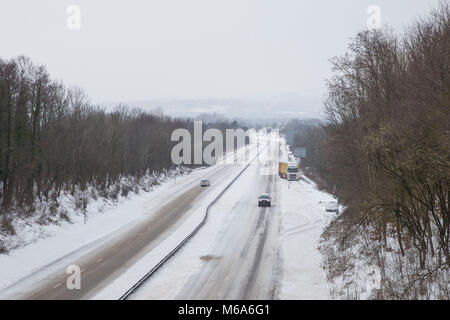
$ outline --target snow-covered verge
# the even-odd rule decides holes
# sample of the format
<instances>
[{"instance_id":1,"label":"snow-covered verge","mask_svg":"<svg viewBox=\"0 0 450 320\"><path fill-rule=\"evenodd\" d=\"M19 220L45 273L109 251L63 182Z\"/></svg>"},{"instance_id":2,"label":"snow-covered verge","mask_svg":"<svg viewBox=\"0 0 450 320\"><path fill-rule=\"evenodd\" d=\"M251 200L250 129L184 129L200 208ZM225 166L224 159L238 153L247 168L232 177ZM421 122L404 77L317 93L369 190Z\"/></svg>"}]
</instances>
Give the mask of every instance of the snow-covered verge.
<instances>
[{"instance_id":1,"label":"snow-covered verge","mask_svg":"<svg viewBox=\"0 0 450 320\"><path fill-rule=\"evenodd\" d=\"M329 288L327 283L326 274L321 265L322 256L318 250L319 239L324 229L335 216L335 212L326 212L326 205L335 199L327 193L318 190L314 182L303 176L297 183L279 179L279 200L281 224L280 237L283 261L283 273L279 295L279 299L329 299Z\"/></svg>"},{"instance_id":2,"label":"snow-covered verge","mask_svg":"<svg viewBox=\"0 0 450 320\"><path fill-rule=\"evenodd\" d=\"M388 230L386 241L378 239L377 232L373 227L362 225L358 227L355 223L349 224L343 211L326 229L321 238L320 250L324 257L323 263L330 285L330 292L333 299L441 299L450 300L450 274L448 266L438 264L437 259L429 254L426 258L426 265L424 270L420 269L417 251L412 244L407 241L404 242L404 257L402 254L394 230Z\"/></svg>"},{"instance_id":3,"label":"snow-covered verge","mask_svg":"<svg viewBox=\"0 0 450 320\"><path fill-rule=\"evenodd\" d=\"M7 253L28 245L41 239L52 237L57 229L68 224L83 224L96 215L108 211L136 195L151 192L157 186L180 176L190 173L193 169L182 167L176 167L175 169L164 171L160 173L149 173L142 178L124 177L105 190L100 190L92 186L83 191L77 188L73 191L68 188L63 190L59 196L50 196L48 200L41 201L37 198L31 208L19 209L12 209L8 212L6 226L0 229L0 253ZM23 212L32 211L32 216Z\"/></svg>"}]
</instances>

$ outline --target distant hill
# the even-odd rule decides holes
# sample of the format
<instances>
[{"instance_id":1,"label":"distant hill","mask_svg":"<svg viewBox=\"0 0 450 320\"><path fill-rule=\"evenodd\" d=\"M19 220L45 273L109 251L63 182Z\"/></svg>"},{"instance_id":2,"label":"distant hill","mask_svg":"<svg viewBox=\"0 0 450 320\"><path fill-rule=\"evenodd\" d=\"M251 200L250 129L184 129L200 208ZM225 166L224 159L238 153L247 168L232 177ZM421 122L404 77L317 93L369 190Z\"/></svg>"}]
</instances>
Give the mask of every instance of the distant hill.
<instances>
[{"instance_id":1,"label":"distant hill","mask_svg":"<svg viewBox=\"0 0 450 320\"><path fill-rule=\"evenodd\" d=\"M187 117L196 118L205 114L215 114L217 118L224 117L229 119L236 118L246 119L275 120L298 118L302 119L323 117L322 108L322 99L316 95L307 95L300 93L283 93L274 95L246 97L242 98L215 98L193 99L176 98L156 99L137 101L124 101L120 102L133 107L137 107L147 110L157 110L174 117ZM103 103L102 105L108 109L114 108L118 103Z\"/></svg>"}]
</instances>

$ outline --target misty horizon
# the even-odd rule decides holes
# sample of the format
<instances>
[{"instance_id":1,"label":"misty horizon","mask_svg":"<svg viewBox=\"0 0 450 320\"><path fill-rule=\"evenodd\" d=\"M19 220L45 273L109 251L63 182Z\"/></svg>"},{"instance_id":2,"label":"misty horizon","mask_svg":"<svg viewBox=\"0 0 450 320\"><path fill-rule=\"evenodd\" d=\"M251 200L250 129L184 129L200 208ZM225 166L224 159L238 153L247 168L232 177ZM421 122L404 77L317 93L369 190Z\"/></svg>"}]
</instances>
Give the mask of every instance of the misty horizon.
<instances>
[{"instance_id":1,"label":"misty horizon","mask_svg":"<svg viewBox=\"0 0 450 320\"><path fill-rule=\"evenodd\" d=\"M438 0L422 1L354 1L324 2L285 1L283 5L275 5L275 1L222 2L197 0L187 2L179 1L157 2L114 3L103 1L70 1L8 2L0 13L0 32L3 44L2 57L9 58L20 55L28 56L35 62L46 66L51 76L69 85L82 88L95 104L107 106L121 103L160 108L173 114L171 103L175 103L181 114L198 114L193 107L179 105L179 101L234 101L231 105L211 105L205 110L220 113L220 107L232 116L254 116L255 111L237 112L232 110L248 106L250 101L255 102L253 108L264 108L263 100L272 108L265 117L322 117L323 101L326 91L326 81L331 75L330 59L344 53L351 38L366 27L370 5L380 7L380 27L391 27L398 33L403 32L406 22L421 16L438 3ZM67 11L74 3L80 10L80 29L70 30L67 25L72 13Z\"/></svg>"}]
</instances>

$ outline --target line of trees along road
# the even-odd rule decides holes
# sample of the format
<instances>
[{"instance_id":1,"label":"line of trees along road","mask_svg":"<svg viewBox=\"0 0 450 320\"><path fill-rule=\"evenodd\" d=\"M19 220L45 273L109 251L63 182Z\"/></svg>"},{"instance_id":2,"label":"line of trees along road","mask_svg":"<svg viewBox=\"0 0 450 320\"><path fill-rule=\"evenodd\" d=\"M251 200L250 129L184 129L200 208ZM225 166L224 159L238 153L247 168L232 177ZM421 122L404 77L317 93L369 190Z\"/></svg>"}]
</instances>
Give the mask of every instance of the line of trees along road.
<instances>
[{"instance_id":1,"label":"line of trees along road","mask_svg":"<svg viewBox=\"0 0 450 320\"><path fill-rule=\"evenodd\" d=\"M178 128L187 128L192 134L193 128L192 120L170 118L158 113L150 113L137 109L130 109L124 106L118 106L113 112L107 112L103 109L92 105L81 89L67 89L62 83L52 80L44 67L33 64L29 58L18 57L10 60L0 60L0 218L12 209L27 214L33 214L33 202L37 199L41 201L57 198L62 190L71 190L72 194L76 188L83 189L90 185L102 190L117 182L122 177L141 177L150 172L159 172L172 166L170 156L172 147L176 142L169 141L172 131ZM224 121L213 126L223 131L238 126Z\"/></svg>"},{"instance_id":2,"label":"line of trees along road","mask_svg":"<svg viewBox=\"0 0 450 320\"><path fill-rule=\"evenodd\" d=\"M336 185L336 192L341 202L347 206L347 210L336 225L340 226L337 239L343 248L358 234L369 243L380 243L380 249L365 254L381 267L385 279L391 277L379 297L426 297L426 284L436 280L436 272L448 276L450 261L450 219L449 212L450 188L450 11L448 2L443 1L438 9L433 10L430 16L413 24L403 36L397 36L387 29L361 32L352 41L346 54L332 60L334 76L328 82L329 94L326 103L327 124L299 131L295 138L295 145L307 147L308 155L303 164L312 168L327 183L330 191ZM387 273L389 263L379 257L387 250L398 250L399 258L395 271L404 281L393 282L392 274ZM448 283L443 282L440 293L442 297L450 298ZM350 263L335 258L335 270ZM388 238L395 239L396 246L389 242Z\"/></svg>"}]
</instances>

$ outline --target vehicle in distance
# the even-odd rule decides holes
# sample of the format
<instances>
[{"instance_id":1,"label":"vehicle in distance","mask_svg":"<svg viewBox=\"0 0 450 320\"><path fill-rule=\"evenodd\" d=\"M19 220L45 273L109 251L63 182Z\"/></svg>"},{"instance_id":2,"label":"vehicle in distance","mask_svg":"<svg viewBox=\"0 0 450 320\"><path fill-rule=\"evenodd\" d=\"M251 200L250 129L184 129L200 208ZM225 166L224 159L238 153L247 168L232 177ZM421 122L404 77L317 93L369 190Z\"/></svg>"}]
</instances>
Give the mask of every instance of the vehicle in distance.
<instances>
[{"instance_id":1,"label":"vehicle in distance","mask_svg":"<svg viewBox=\"0 0 450 320\"><path fill-rule=\"evenodd\" d=\"M332 201L326 204L326 212L334 212L339 213L339 211L338 204L336 202Z\"/></svg>"},{"instance_id":2,"label":"vehicle in distance","mask_svg":"<svg viewBox=\"0 0 450 320\"><path fill-rule=\"evenodd\" d=\"M271 207L271 198L269 194L265 193L263 194L261 194L258 198L258 207L264 206Z\"/></svg>"},{"instance_id":3,"label":"vehicle in distance","mask_svg":"<svg viewBox=\"0 0 450 320\"><path fill-rule=\"evenodd\" d=\"M280 177L288 180L289 181L298 181L300 178L300 164L296 162L279 162L279 168L278 172Z\"/></svg>"},{"instance_id":4,"label":"vehicle in distance","mask_svg":"<svg viewBox=\"0 0 450 320\"><path fill-rule=\"evenodd\" d=\"M210 181L207 179L202 179L200 182L200 186L203 187L209 187L210 185Z\"/></svg>"}]
</instances>

